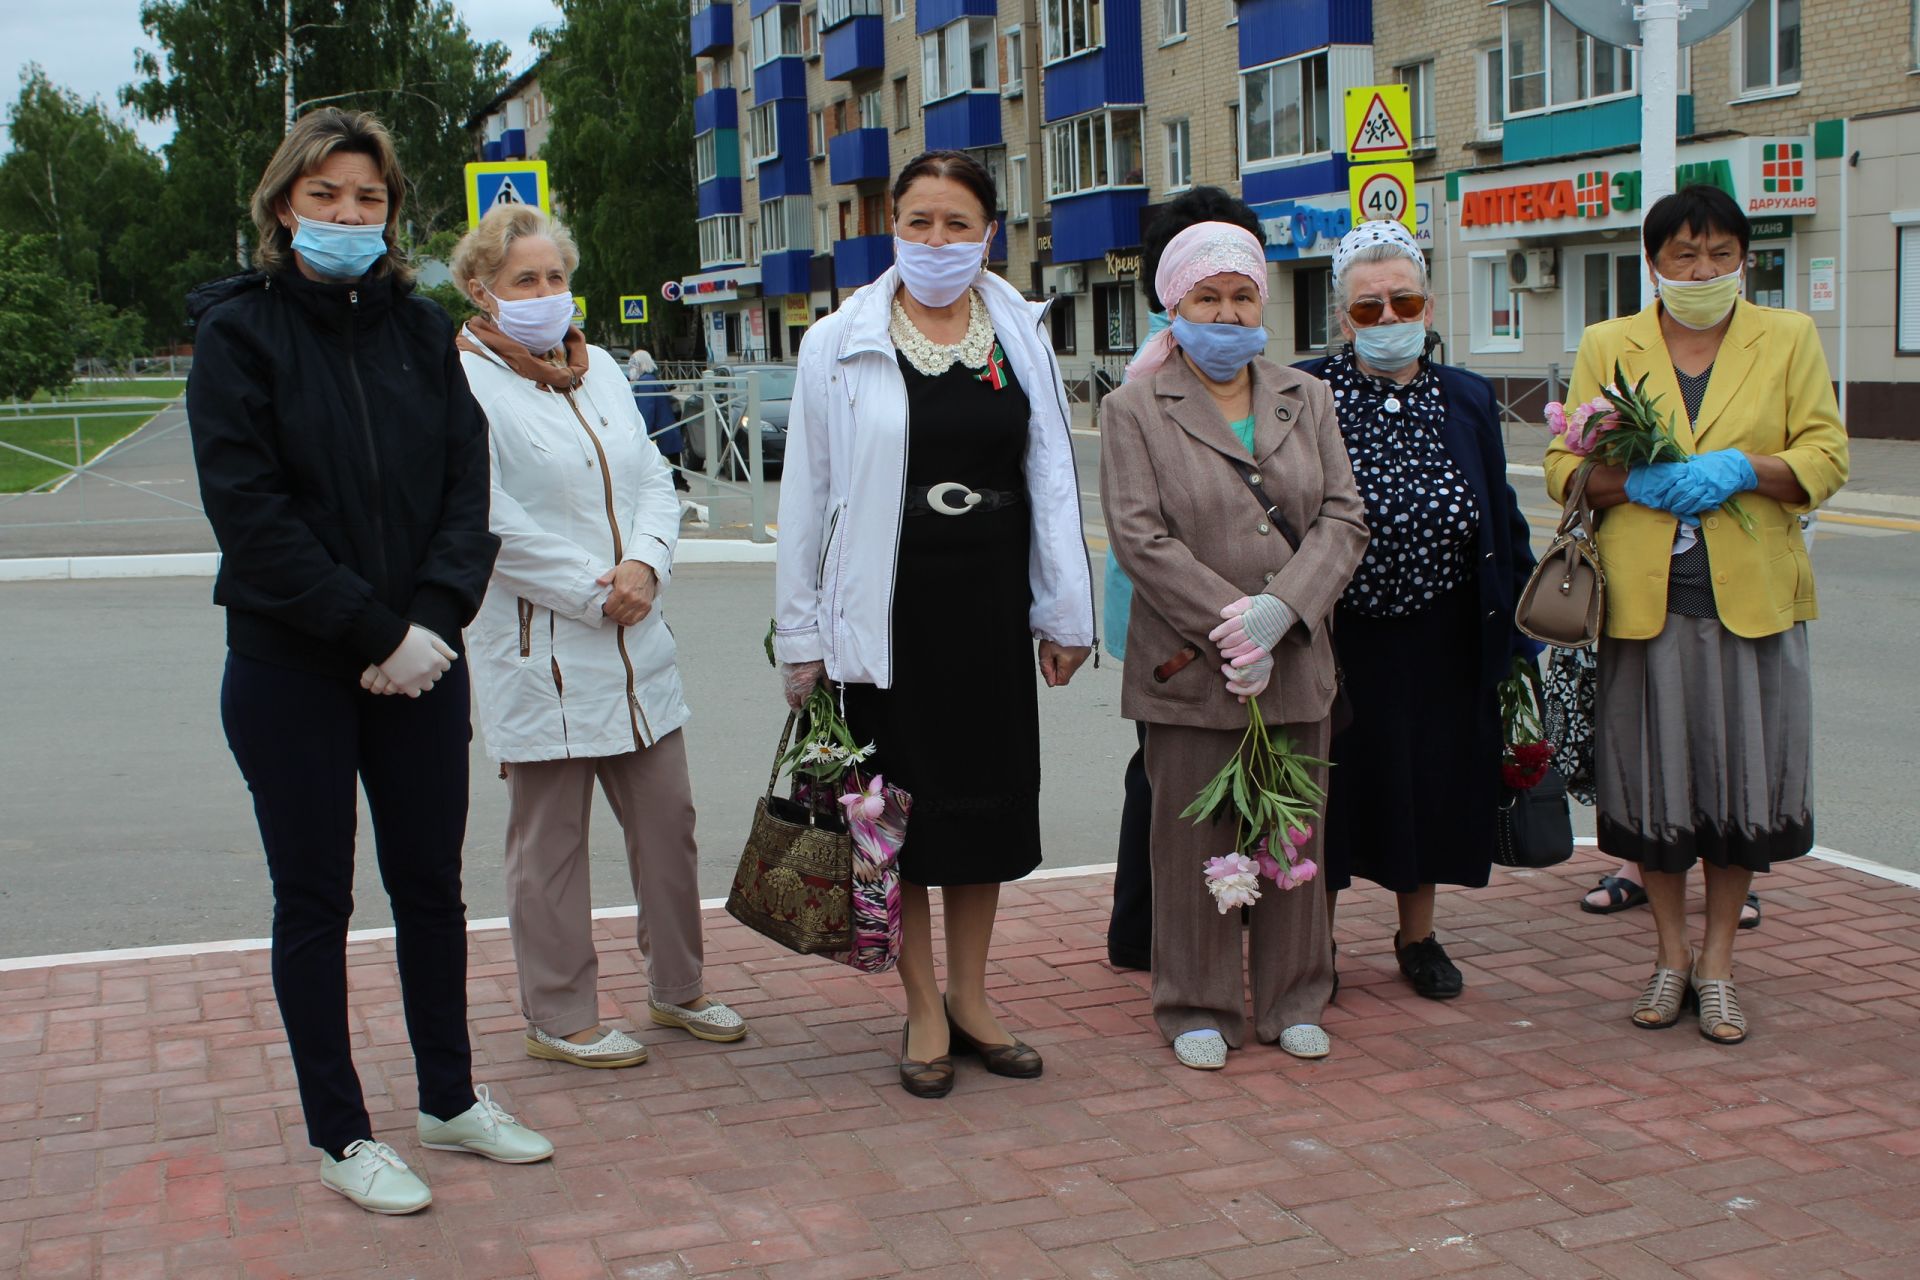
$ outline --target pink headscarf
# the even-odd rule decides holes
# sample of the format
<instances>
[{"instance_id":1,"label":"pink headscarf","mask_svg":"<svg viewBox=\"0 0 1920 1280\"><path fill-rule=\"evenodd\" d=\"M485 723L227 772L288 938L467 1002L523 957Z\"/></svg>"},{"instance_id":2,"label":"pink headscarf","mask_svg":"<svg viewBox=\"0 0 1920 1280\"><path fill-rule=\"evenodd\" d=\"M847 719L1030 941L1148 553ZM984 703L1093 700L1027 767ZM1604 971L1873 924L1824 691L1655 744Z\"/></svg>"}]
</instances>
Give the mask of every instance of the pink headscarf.
<instances>
[{"instance_id":1,"label":"pink headscarf","mask_svg":"<svg viewBox=\"0 0 1920 1280\"><path fill-rule=\"evenodd\" d=\"M1259 239L1240 226L1218 221L1193 224L1173 237L1162 254L1155 276L1155 290L1165 311L1170 315L1199 281L1223 272L1243 274L1255 284L1263 307L1268 298L1265 251ZM1127 367L1126 380L1147 376L1158 370L1178 347L1170 328L1148 340Z\"/></svg>"}]
</instances>

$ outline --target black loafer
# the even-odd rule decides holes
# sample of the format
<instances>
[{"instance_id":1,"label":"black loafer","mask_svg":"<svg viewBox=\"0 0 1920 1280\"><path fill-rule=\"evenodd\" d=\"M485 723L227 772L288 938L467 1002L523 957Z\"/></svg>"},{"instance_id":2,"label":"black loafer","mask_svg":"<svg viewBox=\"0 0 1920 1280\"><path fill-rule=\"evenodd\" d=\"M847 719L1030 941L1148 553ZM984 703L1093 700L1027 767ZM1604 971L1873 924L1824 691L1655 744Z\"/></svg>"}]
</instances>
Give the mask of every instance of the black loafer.
<instances>
[{"instance_id":1,"label":"black loafer","mask_svg":"<svg viewBox=\"0 0 1920 1280\"><path fill-rule=\"evenodd\" d=\"M1459 996L1465 987L1462 973L1450 960L1434 935L1402 947L1397 932L1393 942L1400 969L1420 996L1431 999L1449 999Z\"/></svg>"},{"instance_id":2,"label":"black loafer","mask_svg":"<svg viewBox=\"0 0 1920 1280\"><path fill-rule=\"evenodd\" d=\"M910 1059L907 1055L909 1028L903 1025L902 1041L898 1070L902 1088L913 1096L924 1098L941 1098L952 1092L955 1076L954 1067L950 1056L944 1055L925 1062Z\"/></svg>"},{"instance_id":3,"label":"black loafer","mask_svg":"<svg viewBox=\"0 0 1920 1280\"><path fill-rule=\"evenodd\" d=\"M957 1025L949 1009L947 1016L953 1049L977 1055L991 1074L1020 1079L1039 1078L1043 1073L1043 1060L1037 1050L1017 1040L1010 1045L986 1045L978 1041Z\"/></svg>"}]
</instances>

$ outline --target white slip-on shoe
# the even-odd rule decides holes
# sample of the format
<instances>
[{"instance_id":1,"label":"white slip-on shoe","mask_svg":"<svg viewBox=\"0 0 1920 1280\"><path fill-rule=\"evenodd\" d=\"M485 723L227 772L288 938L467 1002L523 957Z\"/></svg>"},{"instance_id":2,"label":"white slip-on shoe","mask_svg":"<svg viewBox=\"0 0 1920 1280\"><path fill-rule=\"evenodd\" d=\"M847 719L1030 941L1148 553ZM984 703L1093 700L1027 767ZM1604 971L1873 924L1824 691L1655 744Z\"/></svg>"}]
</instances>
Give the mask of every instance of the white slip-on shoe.
<instances>
[{"instance_id":1,"label":"white slip-on shoe","mask_svg":"<svg viewBox=\"0 0 1920 1280\"><path fill-rule=\"evenodd\" d=\"M581 1044L552 1036L537 1028L530 1028L525 1040L526 1052L532 1058L565 1062L573 1065L592 1068L616 1068L644 1064L648 1058L647 1050L640 1042L620 1030L611 1028L597 1041Z\"/></svg>"},{"instance_id":2,"label":"white slip-on shoe","mask_svg":"<svg viewBox=\"0 0 1920 1280\"><path fill-rule=\"evenodd\" d=\"M433 1200L430 1190L389 1145L361 1138L349 1144L344 1151L345 1159L337 1161L323 1151L321 1177L324 1185L371 1212L388 1215L410 1214L426 1208Z\"/></svg>"},{"instance_id":3,"label":"white slip-on shoe","mask_svg":"<svg viewBox=\"0 0 1920 1280\"><path fill-rule=\"evenodd\" d=\"M1304 1059L1317 1059L1327 1057L1331 1050L1330 1038L1321 1027L1311 1024L1297 1024L1283 1030L1278 1042L1283 1050L1293 1056Z\"/></svg>"},{"instance_id":4,"label":"white slip-on shoe","mask_svg":"<svg viewBox=\"0 0 1920 1280\"><path fill-rule=\"evenodd\" d=\"M551 1157L554 1150L552 1143L529 1128L515 1122L514 1118L492 1101L487 1085L477 1085L475 1091L477 1100L473 1107L451 1120L441 1121L421 1112L417 1118L417 1135L422 1146L432 1150L473 1152L502 1163L518 1164L539 1162Z\"/></svg>"},{"instance_id":5,"label":"white slip-on shoe","mask_svg":"<svg viewBox=\"0 0 1920 1280\"><path fill-rule=\"evenodd\" d=\"M1173 1048L1177 1059L1182 1065L1199 1070L1218 1070L1225 1066L1229 1046L1217 1030L1207 1029L1183 1033L1175 1038Z\"/></svg>"},{"instance_id":6,"label":"white slip-on shoe","mask_svg":"<svg viewBox=\"0 0 1920 1280\"><path fill-rule=\"evenodd\" d=\"M723 1003L714 1000L704 1008L697 1010L649 1000L650 1016L655 1024L683 1029L699 1039L717 1042L734 1042L747 1035L747 1025L740 1016Z\"/></svg>"}]
</instances>

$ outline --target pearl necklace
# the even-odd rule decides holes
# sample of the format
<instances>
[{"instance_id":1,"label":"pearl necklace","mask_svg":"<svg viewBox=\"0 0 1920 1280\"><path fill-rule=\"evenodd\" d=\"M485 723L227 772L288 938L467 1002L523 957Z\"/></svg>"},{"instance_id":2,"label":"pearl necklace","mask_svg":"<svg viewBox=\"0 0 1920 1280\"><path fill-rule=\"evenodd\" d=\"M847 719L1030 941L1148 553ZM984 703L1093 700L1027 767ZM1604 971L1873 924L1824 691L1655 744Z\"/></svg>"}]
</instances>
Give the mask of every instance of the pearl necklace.
<instances>
[{"instance_id":1,"label":"pearl necklace","mask_svg":"<svg viewBox=\"0 0 1920 1280\"><path fill-rule=\"evenodd\" d=\"M960 343L938 344L926 337L913 322L898 298L893 301L889 335L895 346L918 372L929 377L938 377L945 373L957 362L968 368L984 368L991 356L995 338L990 316L977 291L969 290L970 312L968 327Z\"/></svg>"}]
</instances>

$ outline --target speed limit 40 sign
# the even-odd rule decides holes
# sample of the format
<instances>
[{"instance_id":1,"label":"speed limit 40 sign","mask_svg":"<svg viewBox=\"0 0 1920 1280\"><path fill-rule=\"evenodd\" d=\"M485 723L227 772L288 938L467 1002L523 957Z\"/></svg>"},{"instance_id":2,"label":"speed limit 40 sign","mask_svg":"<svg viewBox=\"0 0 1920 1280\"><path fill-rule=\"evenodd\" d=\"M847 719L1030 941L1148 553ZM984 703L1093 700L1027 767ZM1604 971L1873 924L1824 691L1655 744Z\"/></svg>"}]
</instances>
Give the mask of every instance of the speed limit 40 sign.
<instances>
[{"instance_id":1,"label":"speed limit 40 sign","mask_svg":"<svg viewBox=\"0 0 1920 1280\"><path fill-rule=\"evenodd\" d=\"M1348 171L1352 216L1355 224L1370 221L1400 221L1412 231L1417 227L1417 214L1414 196L1414 166L1407 161L1352 166Z\"/></svg>"}]
</instances>

